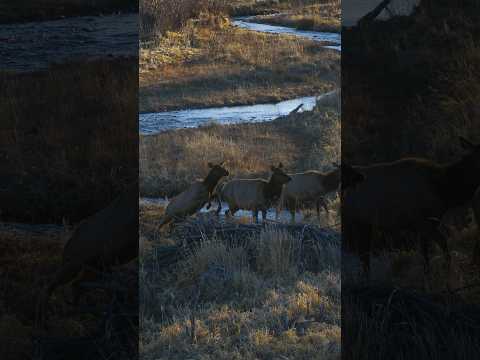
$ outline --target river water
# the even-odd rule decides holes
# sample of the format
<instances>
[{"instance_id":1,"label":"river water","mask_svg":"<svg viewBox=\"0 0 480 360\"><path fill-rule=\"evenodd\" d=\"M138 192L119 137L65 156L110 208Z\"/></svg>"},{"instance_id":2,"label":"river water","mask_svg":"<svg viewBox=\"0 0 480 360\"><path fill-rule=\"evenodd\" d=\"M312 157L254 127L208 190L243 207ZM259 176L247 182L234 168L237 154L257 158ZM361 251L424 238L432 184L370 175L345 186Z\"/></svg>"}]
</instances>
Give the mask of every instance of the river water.
<instances>
[{"instance_id":1,"label":"river water","mask_svg":"<svg viewBox=\"0 0 480 360\"><path fill-rule=\"evenodd\" d=\"M292 35L320 42L327 42L331 44L323 47L341 51L341 36L339 33L317 32L313 31L299 30L290 27L280 26L265 24L256 23L248 21L249 17L239 18L233 22L234 25L249 30L268 33L288 35Z\"/></svg>"},{"instance_id":2,"label":"river water","mask_svg":"<svg viewBox=\"0 0 480 360\"><path fill-rule=\"evenodd\" d=\"M78 60L84 58L90 58L112 56L138 56L138 14L123 14L119 15L74 17L57 20L4 25L0 25L0 70L20 72L32 71L46 68L53 63L60 63L70 60Z\"/></svg>"},{"instance_id":3,"label":"river water","mask_svg":"<svg viewBox=\"0 0 480 360\"><path fill-rule=\"evenodd\" d=\"M251 123L269 121L273 120L279 117L287 115L298 106L303 104L301 111L311 111L314 107L318 99L323 96L318 96L303 97L275 103L240 106L210 108L202 109L189 109L174 111L139 114L139 125L140 133L145 135L150 134L155 134L163 131L186 128L193 128L212 123L225 124ZM286 34L298 36L320 42L329 42L325 47L341 51L341 36L337 33L328 33L299 30L292 28L248 22L248 18L239 18L234 21L234 25L248 30L255 31L279 34Z\"/></svg>"},{"instance_id":4,"label":"river water","mask_svg":"<svg viewBox=\"0 0 480 360\"><path fill-rule=\"evenodd\" d=\"M291 217L289 212L285 210L280 211L278 218L278 220L276 216L276 209L270 208L267 212L267 220L274 221L287 222L291 221ZM169 203L168 199L162 198L152 198L144 197L140 199L140 205L144 204L147 205L156 205L165 208ZM212 203L212 207L208 210L205 205L199 212L204 214L209 213L215 213L218 207L218 202L214 201ZM238 210L235 214L235 218L252 218L252 212L245 210ZM297 211L295 217L295 222L302 222L304 218L302 213ZM222 208L220 214L222 218L228 209L228 205L222 202ZM259 221L263 220L261 212L259 214Z\"/></svg>"}]
</instances>

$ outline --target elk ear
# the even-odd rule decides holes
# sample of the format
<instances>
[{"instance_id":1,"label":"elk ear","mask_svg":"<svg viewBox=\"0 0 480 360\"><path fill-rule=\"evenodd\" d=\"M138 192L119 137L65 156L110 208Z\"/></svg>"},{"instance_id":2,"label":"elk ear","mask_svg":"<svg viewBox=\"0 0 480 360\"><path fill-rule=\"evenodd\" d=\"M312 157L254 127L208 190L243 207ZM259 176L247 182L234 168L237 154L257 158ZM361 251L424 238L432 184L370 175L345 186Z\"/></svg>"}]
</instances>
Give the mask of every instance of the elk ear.
<instances>
[{"instance_id":1,"label":"elk ear","mask_svg":"<svg viewBox=\"0 0 480 360\"><path fill-rule=\"evenodd\" d=\"M278 166L278 168L281 168L279 169L283 168L283 164L280 162Z\"/></svg>"},{"instance_id":2,"label":"elk ear","mask_svg":"<svg viewBox=\"0 0 480 360\"><path fill-rule=\"evenodd\" d=\"M210 162L208 162L208 166L209 168L213 168L215 166Z\"/></svg>"},{"instance_id":3,"label":"elk ear","mask_svg":"<svg viewBox=\"0 0 480 360\"><path fill-rule=\"evenodd\" d=\"M462 136L460 136L459 139L460 139L460 143L463 148L467 150L471 150L475 148L475 145L464 137Z\"/></svg>"},{"instance_id":4,"label":"elk ear","mask_svg":"<svg viewBox=\"0 0 480 360\"><path fill-rule=\"evenodd\" d=\"M225 162L225 161L223 161L218 165L223 166Z\"/></svg>"}]
</instances>

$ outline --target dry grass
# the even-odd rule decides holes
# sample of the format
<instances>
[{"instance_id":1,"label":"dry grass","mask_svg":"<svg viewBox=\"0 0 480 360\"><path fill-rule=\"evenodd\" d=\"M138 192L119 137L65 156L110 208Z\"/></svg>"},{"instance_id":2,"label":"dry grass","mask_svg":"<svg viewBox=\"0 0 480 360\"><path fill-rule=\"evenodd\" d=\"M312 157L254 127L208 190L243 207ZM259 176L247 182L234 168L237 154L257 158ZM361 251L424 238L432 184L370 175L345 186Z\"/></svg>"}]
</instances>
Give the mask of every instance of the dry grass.
<instances>
[{"instance_id":1,"label":"dry grass","mask_svg":"<svg viewBox=\"0 0 480 360\"><path fill-rule=\"evenodd\" d=\"M129 0L91 0L87 2L83 0L41 0L33 2L28 0L7 0L0 3L0 23L8 23L51 20L65 17L95 15L106 14L120 12L138 12L138 2Z\"/></svg>"},{"instance_id":2,"label":"dry grass","mask_svg":"<svg viewBox=\"0 0 480 360\"><path fill-rule=\"evenodd\" d=\"M101 60L52 66L49 70L26 74L0 73L0 109L2 116L0 127L0 149L2 189L0 196L2 207L2 218L30 222L61 222L63 217L75 222L105 206L130 182L137 177L138 152L137 89L133 84L137 83L137 58L125 59Z\"/></svg>"},{"instance_id":3,"label":"dry grass","mask_svg":"<svg viewBox=\"0 0 480 360\"><path fill-rule=\"evenodd\" d=\"M140 192L142 196L172 196L180 192L191 182L207 173L207 163L225 160L225 165L229 170L233 177L267 177L270 166L279 162L283 163L288 172L298 172L310 169L322 169L331 167L332 163L340 158L340 117L335 108L318 106L315 111L295 114L266 123L231 125L211 125L195 129L175 130L154 135L140 136Z\"/></svg>"},{"instance_id":4,"label":"dry grass","mask_svg":"<svg viewBox=\"0 0 480 360\"><path fill-rule=\"evenodd\" d=\"M173 271L159 272L155 259L155 249L176 239L151 242L151 238L142 237L141 280L141 341L140 350L144 359L181 359L187 357L207 359L247 359L291 357L298 359L338 359L340 355L340 281L338 263L324 262L321 273L301 273L299 260L295 255L299 239L272 226L264 230L254 242L255 248L247 248L241 245L228 246L218 238L207 238L181 263ZM257 253L259 266L255 269L249 264L250 253ZM337 245L336 252L341 251Z\"/></svg>"},{"instance_id":5,"label":"dry grass","mask_svg":"<svg viewBox=\"0 0 480 360\"><path fill-rule=\"evenodd\" d=\"M136 336L137 328L123 324L124 328L119 330L118 325L109 321L113 331L104 339L97 333L103 318L100 312L84 310L67 304L71 298L69 286L57 290L52 297L49 306L49 316L46 330L41 330L37 321L37 303L46 285L53 277L60 265L63 246L69 235L69 231L60 227L45 229L30 225L17 228L0 224L0 262L1 266L0 279L0 345L3 360L31 360L36 352L39 359L64 359L99 358L96 356L113 356L125 359L131 358L124 353L127 347L135 344L131 351L136 351ZM103 307L108 305L111 298L101 291L90 291L82 301L83 307L94 306ZM128 284L131 289L136 289L138 276L137 264L133 263L130 267L126 267L117 274L124 285ZM130 344L116 337L120 331L128 333ZM130 299L129 305L137 310L138 300ZM43 347L41 339L50 339ZM91 340L92 336L96 338L96 342ZM136 291L131 296L135 297Z\"/></svg>"},{"instance_id":6,"label":"dry grass","mask_svg":"<svg viewBox=\"0 0 480 360\"><path fill-rule=\"evenodd\" d=\"M254 32L235 28L229 25L228 19L205 15L196 22L189 22L179 34L170 32L149 48L142 49L140 56L140 112L151 112L178 109L273 102L301 96L320 94L333 88L339 81L340 55L336 51L322 48L321 44L290 36L279 36Z\"/></svg>"}]
</instances>

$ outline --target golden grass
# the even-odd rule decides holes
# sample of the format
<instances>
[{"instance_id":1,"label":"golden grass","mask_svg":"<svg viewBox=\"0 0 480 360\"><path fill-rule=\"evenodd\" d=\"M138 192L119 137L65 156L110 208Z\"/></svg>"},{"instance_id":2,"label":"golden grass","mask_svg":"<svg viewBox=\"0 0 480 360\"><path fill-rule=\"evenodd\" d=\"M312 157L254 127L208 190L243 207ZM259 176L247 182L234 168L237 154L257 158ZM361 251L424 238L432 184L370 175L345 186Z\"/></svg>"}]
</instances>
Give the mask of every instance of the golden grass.
<instances>
[{"instance_id":1,"label":"golden grass","mask_svg":"<svg viewBox=\"0 0 480 360\"><path fill-rule=\"evenodd\" d=\"M272 102L302 96L320 94L333 88L339 81L340 55L335 51L322 48L321 44L290 36L280 36L258 33L229 26L227 19L219 21L209 15L202 15L198 21L189 23L178 33L169 32L150 48L141 49L140 60L140 112L164 111L171 109L207 107Z\"/></svg>"},{"instance_id":2,"label":"golden grass","mask_svg":"<svg viewBox=\"0 0 480 360\"><path fill-rule=\"evenodd\" d=\"M297 359L338 359L340 355L340 278L337 265L325 263L325 268L330 268L316 275L309 273L299 274L299 261L291 256L279 256L291 254L299 239L272 228L264 230L255 242L261 259L261 267L255 271L249 265L247 253L256 249L247 249L241 246L227 246L216 238L204 240L192 254L172 272L155 272L155 248L160 246L143 237L143 241L149 246L143 246L141 291L144 300L142 304L140 352L145 359L181 359L187 357L197 357L207 359L255 359L259 357L293 357ZM157 284L164 284L160 289ZM341 252L338 246L335 251Z\"/></svg>"}]
</instances>

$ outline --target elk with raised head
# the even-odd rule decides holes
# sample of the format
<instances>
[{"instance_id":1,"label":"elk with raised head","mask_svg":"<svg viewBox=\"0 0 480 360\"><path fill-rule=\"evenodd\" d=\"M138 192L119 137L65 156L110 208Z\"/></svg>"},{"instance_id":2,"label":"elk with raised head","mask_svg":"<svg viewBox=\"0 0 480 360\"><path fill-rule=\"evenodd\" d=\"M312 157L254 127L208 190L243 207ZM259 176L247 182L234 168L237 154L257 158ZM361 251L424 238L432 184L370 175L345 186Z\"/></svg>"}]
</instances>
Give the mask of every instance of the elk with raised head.
<instances>
[{"instance_id":1,"label":"elk with raised head","mask_svg":"<svg viewBox=\"0 0 480 360\"><path fill-rule=\"evenodd\" d=\"M258 213L261 212L264 221L265 221L268 208L280 197L284 184L288 183L291 179L283 170L283 166L281 162L277 167L271 166L272 175L269 180L263 179L234 179L224 184L218 192L219 205L216 213L220 213L222 206L222 201L225 201L229 207L225 214L232 216L239 210L251 210L255 222L258 222Z\"/></svg>"},{"instance_id":2,"label":"elk with raised head","mask_svg":"<svg viewBox=\"0 0 480 360\"><path fill-rule=\"evenodd\" d=\"M229 175L229 173L223 166L223 162L216 165L208 163L210 170L204 180L199 180L195 182L187 189L172 199L166 208L165 213L160 222L159 228L177 219L182 219L199 211L206 203L210 203L216 187L221 178Z\"/></svg>"},{"instance_id":3,"label":"elk with raised head","mask_svg":"<svg viewBox=\"0 0 480 360\"><path fill-rule=\"evenodd\" d=\"M344 250L356 252L360 257L367 275L369 274L370 258L372 247L372 236L375 229L392 234L405 230L414 232L421 240L421 248L425 263L425 272L429 272L429 251L432 241L436 242L444 252L447 266L450 266L450 257L446 236L440 231L439 221L448 210L471 200L480 183L480 145L475 145L464 138L460 138L462 147L466 150L466 154L459 160L444 164L421 158L407 158L388 163L382 163L369 166L356 166L352 168L365 176L364 180L348 191L343 198L342 210L343 238Z\"/></svg>"}]
</instances>

